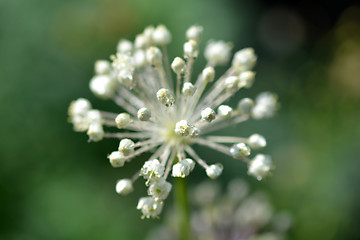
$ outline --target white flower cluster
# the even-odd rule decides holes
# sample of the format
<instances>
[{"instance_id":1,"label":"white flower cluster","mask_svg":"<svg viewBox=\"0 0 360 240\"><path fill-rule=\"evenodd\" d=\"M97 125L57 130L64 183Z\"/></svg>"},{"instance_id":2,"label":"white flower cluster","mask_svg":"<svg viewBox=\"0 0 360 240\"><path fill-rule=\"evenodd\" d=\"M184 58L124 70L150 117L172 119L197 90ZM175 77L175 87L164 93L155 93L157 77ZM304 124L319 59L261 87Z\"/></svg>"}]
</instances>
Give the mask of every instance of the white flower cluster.
<instances>
[{"instance_id":1,"label":"white flower cluster","mask_svg":"<svg viewBox=\"0 0 360 240\"><path fill-rule=\"evenodd\" d=\"M237 94L240 89L249 88L253 85L255 74L252 70L256 62L257 58L252 48L246 48L235 53L230 68L215 81L215 66L227 64L231 59L232 44L222 41L209 41L205 49L206 65L199 76L192 80L192 70L194 62L200 53L199 44L204 29L200 26L191 26L186 33L186 41L183 47L183 58L175 57L171 64L168 60L166 45L170 43L173 36L165 26L161 25L156 27L149 26L132 42L124 39L119 41L116 54L110 57L111 61L100 60L95 63L95 75L90 82L90 90L97 96L103 99L111 99L126 112L114 113L94 110L88 100L80 98L72 102L69 108L69 118L73 125L75 131L87 132L90 141L98 141L104 138L116 138L121 139L117 150L108 155L110 163L113 167L123 167L125 163L145 152L154 151L149 160L144 163L142 169L131 178L119 180L115 190L120 194L127 194L133 191L133 182L141 176L145 179L149 197L140 199L138 206L144 217L155 217L160 214L163 202L167 197L171 189L171 184L165 180L170 176L184 178L194 169L196 163L205 169L205 173L212 179L219 177L224 169L222 163L209 164L195 153L193 145L202 145L247 163L249 167L248 173L260 180L269 175L272 166L271 157L259 154L250 160L251 150L266 147L266 139L257 133L248 138L210 135L214 131L238 124L252 118L259 119L273 116L278 104L276 95L267 92L259 95L254 102L251 98L240 99L238 106L234 108L225 104L228 99ZM121 129L121 132L105 132L104 127Z\"/></svg>"},{"instance_id":2,"label":"white flower cluster","mask_svg":"<svg viewBox=\"0 0 360 240\"><path fill-rule=\"evenodd\" d=\"M276 212L267 196L264 192L252 192L250 186L243 179L233 179L227 184L225 192L218 183L207 180L195 186L190 193L190 203L193 210L190 216L190 220L191 228L194 239L206 239L213 240L217 239L236 240L259 240L261 239L282 240L286 239L287 233L292 224L292 216L286 211ZM176 228L176 218L174 218L173 208L165 215L164 220L161 225L152 229L145 240L152 240L179 239L181 229Z\"/></svg>"}]
</instances>

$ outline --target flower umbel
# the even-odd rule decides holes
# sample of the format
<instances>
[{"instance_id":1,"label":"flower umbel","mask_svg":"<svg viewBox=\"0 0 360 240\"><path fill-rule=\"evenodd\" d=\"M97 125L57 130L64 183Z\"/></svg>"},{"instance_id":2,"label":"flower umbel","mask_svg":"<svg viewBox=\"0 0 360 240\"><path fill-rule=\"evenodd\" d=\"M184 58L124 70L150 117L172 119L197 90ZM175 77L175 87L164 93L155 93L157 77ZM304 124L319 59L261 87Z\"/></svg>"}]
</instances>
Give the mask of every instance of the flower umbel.
<instances>
[{"instance_id":1,"label":"flower umbel","mask_svg":"<svg viewBox=\"0 0 360 240\"><path fill-rule=\"evenodd\" d=\"M251 160L249 156L252 148L257 149L267 146L265 138L258 134L251 135L249 138L211 135L212 132L243 122L251 118L261 119L273 116L277 108L277 96L267 92L259 95L254 102L251 98L242 98L236 108L224 104L228 99L237 94L240 89L252 87L255 75L252 70L257 58L252 48L246 48L235 53L231 66L226 72L215 81L215 66L225 65L230 61L232 44L221 41L209 41L205 49L205 57L207 64L200 75L192 80L192 71L194 60L199 56L199 44L203 29L199 26L192 26L187 30L183 58L177 56L170 64L167 54L166 45L170 43L172 37L166 26L160 25L155 28L150 26L137 36L134 43L124 39L119 41L116 54L110 57L111 61L100 60L95 63L95 75L90 82L90 90L97 96L103 99L111 99L126 112L112 113L93 109L88 100L80 98L72 102L69 108L69 116L75 131L87 132L90 141L99 141L105 138L116 138L120 140L118 149L108 156L112 167L121 167L142 153L152 151L152 155L144 164L141 170L135 174L133 178L119 180L116 189L119 194L129 194L133 189L132 183L141 176L145 178L149 196L140 200L137 208L141 210L144 217L157 217L161 212L163 203L172 188L172 184L166 181L172 170L171 176L184 178L190 174L196 163L205 169L206 174L213 179L219 177L224 169L222 163L208 163L195 152L192 145L202 145L223 153L235 159L239 159L249 164L249 174L260 180L267 176L272 168L270 156L260 155ZM108 132L108 128L119 128L121 132Z\"/></svg>"}]
</instances>

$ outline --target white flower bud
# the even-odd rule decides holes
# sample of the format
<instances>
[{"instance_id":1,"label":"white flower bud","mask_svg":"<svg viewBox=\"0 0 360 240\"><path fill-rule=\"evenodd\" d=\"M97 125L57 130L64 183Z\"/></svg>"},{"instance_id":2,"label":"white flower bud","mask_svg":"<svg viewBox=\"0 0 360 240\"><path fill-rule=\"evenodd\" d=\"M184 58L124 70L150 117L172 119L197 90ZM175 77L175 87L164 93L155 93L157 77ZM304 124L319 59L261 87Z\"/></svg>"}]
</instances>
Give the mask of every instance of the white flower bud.
<instances>
[{"instance_id":1,"label":"white flower bud","mask_svg":"<svg viewBox=\"0 0 360 240\"><path fill-rule=\"evenodd\" d=\"M144 35L145 34L138 34L137 36L136 34L135 43L135 48L137 49L141 49L146 48L148 43L147 44L147 40Z\"/></svg>"},{"instance_id":2,"label":"white flower bud","mask_svg":"<svg viewBox=\"0 0 360 240\"><path fill-rule=\"evenodd\" d=\"M93 93L95 95L100 98L107 99L112 98L115 92L116 88L116 84L110 75L95 75L90 81L89 85L90 89Z\"/></svg>"},{"instance_id":3,"label":"white flower bud","mask_svg":"<svg viewBox=\"0 0 360 240\"><path fill-rule=\"evenodd\" d=\"M89 110L87 113L86 117L88 122L91 124L101 124L101 115L100 111L96 110Z\"/></svg>"},{"instance_id":4,"label":"white flower bud","mask_svg":"<svg viewBox=\"0 0 360 240\"><path fill-rule=\"evenodd\" d=\"M120 141L119 147L119 151L125 156L127 156L133 153L134 151L135 144L134 143L132 140L125 138Z\"/></svg>"},{"instance_id":5,"label":"white flower bud","mask_svg":"<svg viewBox=\"0 0 360 240\"><path fill-rule=\"evenodd\" d=\"M231 107L227 105L220 105L218 108L218 115L223 118L227 118L231 117L232 111L233 111Z\"/></svg>"},{"instance_id":6,"label":"white flower bud","mask_svg":"<svg viewBox=\"0 0 360 240\"><path fill-rule=\"evenodd\" d=\"M162 54L159 48L155 47L149 47L146 52L146 58L148 63L153 66L161 66L162 62Z\"/></svg>"},{"instance_id":7,"label":"white flower bud","mask_svg":"<svg viewBox=\"0 0 360 240\"><path fill-rule=\"evenodd\" d=\"M148 108L144 107L142 109L141 107L138 111L137 116L140 121L148 121L151 117L151 112Z\"/></svg>"},{"instance_id":8,"label":"white flower bud","mask_svg":"<svg viewBox=\"0 0 360 240\"><path fill-rule=\"evenodd\" d=\"M249 98L244 98L240 100L238 104L238 110L239 110L241 114L246 114L250 113L252 108L253 108L254 104L253 100Z\"/></svg>"},{"instance_id":9,"label":"white flower bud","mask_svg":"<svg viewBox=\"0 0 360 240\"><path fill-rule=\"evenodd\" d=\"M185 82L183 86L182 93L186 96L188 97L193 96L196 90L196 88L193 84L189 82Z\"/></svg>"},{"instance_id":10,"label":"white flower bud","mask_svg":"<svg viewBox=\"0 0 360 240\"><path fill-rule=\"evenodd\" d=\"M269 92L263 92L257 96L255 103L255 105L252 109L252 117L256 119L268 118L273 116L274 115L277 108L277 95L274 94Z\"/></svg>"},{"instance_id":11,"label":"white flower bud","mask_svg":"<svg viewBox=\"0 0 360 240\"><path fill-rule=\"evenodd\" d=\"M149 46L153 45L153 43L152 36L155 29L153 26L149 26L145 28L143 33L145 44L145 46Z\"/></svg>"},{"instance_id":12,"label":"white flower bud","mask_svg":"<svg viewBox=\"0 0 360 240\"><path fill-rule=\"evenodd\" d=\"M122 179L118 181L116 185L116 191L117 193L122 195L126 195L130 193L134 190L133 187L132 181L129 179Z\"/></svg>"},{"instance_id":13,"label":"white flower bud","mask_svg":"<svg viewBox=\"0 0 360 240\"><path fill-rule=\"evenodd\" d=\"M239 83L240 87L251 88L254 82L255 74L254 72L250 71L247 71L240 73L239 78Z\"/></svg>"},{"instance_id":14,"label":"white flower bud","mask_svg":"<svg viewBox=\"0 0 360 240\"><path fill-rule=\"evenodd\" d=\"M115 118L116 126L119 128L125 128L131 124L132 120L129 114L127 113L121 113Z\"/></svg>"},{"instance_id":15,"label":"white flower bud","mask_svg":"<svg viewBox=\"0 0 360 240\"><path fill-rule=\"evenodd\" d=\"M108 156L110 164L114 167L120 167L124 166L126 159L122 152L118 151L114 151Z\"/></svg>"},{"instance_id":16,"label":"white flower bud","mask_svg":"<svg viewBox=\"0 0 360 240\"><path fill-rule=\"evenodd\" d=\"M239 78L236 76L230 76L226 78L224 84L225 88L230 91L235 91L239 89L240 88L239 85Z\"/></svg>"},{"instance_id":17,"label":"white flower bud","mask_svg":"<svg viewBox=\"0 0 360 240\"><path fill-rule=\"evenodd\" d=\"M171 34L167 28L163 25L158 25L154 31L153 31L152 35L152 39L154 43L154 44L159 45L166 45L170 43L171 41Z\"/></svg>"},{"instance_id":18,"label":"white flower bud","mask_svg":"<svg viewBox=\"0 0 360 240\"><path fill-rule=\"evenodd\" d=\"M210 122L214 120L216 116L216 114L214 110L209 107L208 107L204 109L203 109L201 113L201 119L204 121Z\"/></svg>"},{"instance_id":19,"label":"white flower bud","mask_svg":"<svg viewBox=\"0 0 360 240\"><path fill-rule=\"evenodd\" d=\"M146 179L150 179L154 177L160 178L163 175L164 171L164 166L160 164L159 160L155 159L151 160L146 161L141 169L140 174L140 176L142 176Z\"/></svg>"},{"instance_id":20,"label":"white flower bud","mask_svg":"<svg viewBox=\"0 0 360 240\"><path fill-rule=\"evenodd\" d=\"M186 70L186 66L185 62L182 58L178 57L175 57L175 58L172 63L171 66L172 70L178 75L182 75L184 74Z\"/></svg>"},{"instance_id":21,"label":"white flower bud","mask_svg":"<svg viewBox=\"0 0 360 240\"><path fill-rule=\"evenodd\" d=\"M227 64L231 57L231 52L232 44L230 43L226 43L223 41L210 41L206 46L204 54L207 61L214 65L223 65Z\"/></svg>"},{"instance_id":22,"label":"white flower bud","mask_svg":"<svg viewBox=\"0 0 360 240\"><path fill-rule=\"evenodd\" d=\"M157 98L159 102L163 104L167 107L169 107L175 103L175 99L173 95L172 95L168 89L163 88L159 90L158 90L157 94Z\"/></svg>"},{"instance_id":23,"label":"white flower bud","mask_svg":"<svg viewBox=\"0 0 360 240\"><path fill-rule=\"evenodd\" d=\"M192 138L196 138L199 137L200 133L200 129L192 125L190 125L190 132L189 136Z\"/></svg>"},{"instance_id":24,"label":"white flower bud","mask_svg":"<svg viewBox=\"0 0 360 240\"><path fill-rule=\"evenodd\" d=\"M184 51L184 57L185 59L192 58L197 58L197 57L199 53L198 47L198 43L197 42L193 40L190 40L186 42L185 41L183 49Z\"/></svg>"},{"instance_id":25,"label":"white flower bud","mask_svg":"<svg viewBox=\"0 0 360 240\"><path fill-rule=\"evenodd\" d=\"M86 116L75 115L75 116L70 117L70 119L73 124L74 131L80 132L84 132L84 131L88 130L89 126L89 121L88 121Z\"/></svg>"},{"instance_id":26,"label":"white flower bud","mask_svg":"<svg viewBox=\"0 0 360 240\"><path fill-rule=\"evenodd\" d=\"M87 133L88 137L89 135L89 140L92 141L96 142L102 140L104 136L104 132L101 123L91 123L89 126Z\"/></svg>"},{"instance_id":27,"label":"white flower bud","mask_svg":"<svg viewBox=\"0 0 360 240\"><path fill-rule=\"evenodd\" d=\"M95 63L95 73L98 75L106 74L110 73L111 67L111 65L109 61L105 60L97 60Z\"/></svg>"},{"instance_id":28,"label":"white flower bud","mask_svg":"<svg viewBox=\"0 0 360 240\"><path fill-rule=\"evenodd\" d=\"M137 68L141 68L145 67L147 62L146 60L146 56L145 51L144 51L140 49L136 50L133 57L134 57L134 63Z\"/></svg>"},{"instance_id":29,"label":"white flower bud","mask_svg":"<svg viewBox=\"0 0 360 240\"><path fill-rule=\"evenodd\" d=\"M133 77L133 73L135 69L135 65L133 57L123 53L117 53L116 56L112 56L113 64L112 64L114 68L116 71L116 76L118 81L123 85L128 88L132 88L134 80Z\"/></svg>"},{"instance_id":30,"label":"white flower bud","mask_svg":"<svg viewBox=\"0 0 360 240\"><path fill-rule=\"evenodd\" d=\"M87 112L92 108L91 104L88 100L83 98L80 98L76 100L71 102L70 107L69 105L68 113L70 116L74 116L78 115L82 116L86 116Z\"/></svg>"},{"instance_id":31,"label":"white flower bud","mask_svg":"<svg viewBox=\"0 0 360 240\"><path fill-rule=\"evenodd\" d=\"M172 185L168 182L166 182L164 178L160 178L153 181L152 181L150 185L148 190L148 194L154 197L155 201L161 201L166 199L167 198L172 187Z\"/></svg>"},{"instance_id":32,"label":"white flower bud","mask_svg":"<svg viewBox=\"0 0 360 240\"><path fill-rule=\"evenodd\" d=\"M202 77L205 82L213 82L214 80L215 75L215 71L213 67L209 66L211 67L206 67L202 72Z\"/></svg>"},{"instance_id":33,"label":"white flower bud","mask_svg":"<svg viewBox=\"0 0 360 240\"><path fill-rule=\"evenodd\" d=\"M250 48L245 48L235 53L232 63L232 66L238 71L242 71L251 70L254 66L256 63L257 58L254 52L254 49Z\"/></svg>"},{"instance_id":34,"label":"white flower bud","mask_svg":"<svg viewBox=\"0 0 360 240\"><path fill-rule=\"evenodd\" d=\"M186 36L187 40L193 40L199 42L200 42L203 30L203 28L202 26L194 25L190 27L186 32Z\"/></svg>"},{"instance_id":35,"label":"white flower bud","mask_svg":"<svg viewBox=\"0 0 360 240\"><path fill-rule=\"evenodd\" d=\"M172 171L172 176L175 177L179 177L184 178L189 175L190 172L194 169L195 163L192 159L187 158L179 162L174 165L173 164Z\"/></svg>"},{"instance_id":36,"label":"white flower bud","mask_svg":"<svg viewBox=\"0 0 360 240\"><path fill-rule=\"evenodd\" d=\"M182 121L177 122L175 126L175 129L174 130L177 135L186 136L188 136L190 133L191 127L186 120L180 120Z\"/></svg>"},{"instance_id":37,"label":"white flower bud","mask_svg":"<svg viewBox=\"0 0 360 240\"><path fill-rule=\"evenodd\" d=\"M266 139L261 135L257 134L253 134L249 137L247 142L250 147L256 149L262 148L266 146Z\"/></svg>"},{"instance_id":38,"label":"white flower bud","mask_svg":"<svg viewBox=\"0 0 360 240\"><path fill-rule=\"evenodd\" d=\"M234 144L230 149L230 153L233 158L236 159L242 159L250 155L251 149L244 143L237 143L239 144Z\"/></svg>"},{"instance_id":39,"label":"white flower bud","mask_svg":"<svg viewBox=\"0 0 360 240\"><path fill-rule=\"evenodd\" d=\"M151 217L154 218L158 217L161 213L163 206L164 205L160 202L154 201L156 200L152 197L142 197L141 199L140 197L137 207L137 209L141 210L142 213L144 217L149 218Z\"/></svg>"},{"instance_id":40,"label":"white flower bud","mask_svg":"<svg viewBox=\"0 0 360 240\"><path fill-rule=\"evenodd\" d=\"M223 168L222 164L218 163L219 164L214 164L209 166L206 170L206 173L209 178L214 179L218 178L221 174L223 170Z\"/></svg>"},{"instance_id":41,"label":"white flower bud","mask_svg":"<svg viewBox=\"0 0 360 240\"><path fill-rule=\"evenodd\" d=\"M118 43L117 48L117 52L124 53L124 54L128 54L130 55L132 53L133 49L133 43L130 41L126 39L121 39Z\"/></svg>"},{"instance_id":42,"label":"white flower bud","mask_svg":"<svg viewBox=\"0 0 360 240\"><path fill-rule=\"evenodd\" d=\"M117 76L118 81L124 86L128 88L131 88L133 84L134 80L132 72L126 70L123 70L119 71L119 72Z\"/></svg>"},{"instance_id":43,"label":"white flower bud","mask_svg":"<svg viewBox=\"0 0 360 240\"><path fill-rule=\"evenodd\" d=\"M273 167L272 161L270 156L261 154L259 154L255 156L253 160L250 161L248 168L248 174L251 175L255 177L260 181L261 180L265 177L269 175L270 171Z\"/></svg>"}]
</instances>

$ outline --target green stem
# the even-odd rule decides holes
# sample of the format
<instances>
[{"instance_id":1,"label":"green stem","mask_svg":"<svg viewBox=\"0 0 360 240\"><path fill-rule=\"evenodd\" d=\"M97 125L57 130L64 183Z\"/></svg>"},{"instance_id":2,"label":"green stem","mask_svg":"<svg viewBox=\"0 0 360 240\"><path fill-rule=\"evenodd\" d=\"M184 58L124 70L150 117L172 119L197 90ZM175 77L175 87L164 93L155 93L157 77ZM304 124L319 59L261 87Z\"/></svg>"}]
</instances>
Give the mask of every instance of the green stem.
<instances>
[{"instance_id":1,"label":"green stem","mask_svg":"<svg viewBox=\"0 0 360 240\"><path fill-rule=\"evenodd\" d=\"M180 178L175 178L175 189L174 194L177 214L176 214L178 218L179 234L179 240L190 240L192 239L191 235L190 218L189 206L187 194L187 184L186 179Z\"/></svg>"}]
</instances>

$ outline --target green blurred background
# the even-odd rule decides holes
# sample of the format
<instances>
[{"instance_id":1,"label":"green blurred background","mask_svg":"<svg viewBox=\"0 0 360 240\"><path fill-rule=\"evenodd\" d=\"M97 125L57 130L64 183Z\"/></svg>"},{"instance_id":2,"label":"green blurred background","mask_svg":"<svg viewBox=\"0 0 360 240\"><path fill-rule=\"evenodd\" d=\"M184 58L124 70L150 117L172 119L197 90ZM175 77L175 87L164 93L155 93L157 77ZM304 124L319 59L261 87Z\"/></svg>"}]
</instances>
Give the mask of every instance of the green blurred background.
<instances>
[{"instance_id":1,"label":"green blurred background","mask_svg":"<svg viewBox=\"0 0 360 240\"><path fill-rule=\"evenodd\" d=\"M228 134L237 131L241 137L256 132L263 134L268 140L268 146L264 151L272 156L277 167L272 178L260 183L247 176L246 165L200 149L202 156L210 162L216 161L213 156L224 159L225 170L219 181L224 183L238 176L248 179L253 189L263 189L269 194L276 209L290 211L295 221L287 239L360 239L360 160L360 5L347 1L335 1L331 4L324 1L201 0L197 1L137 0L0 0L0 223L0 239L95 239L143 239L149 229L158 224L161 220L141 220L139 211L135 209L139 197L145 195L144 182L138 181L134 194L124 197L116 195L115 184L117 179L131 176L144 159L138 159L123 169L112 169L105 156L115 149L118 143L114 140L105 140L98 143L87 143L87 135L73 132L71 125L67 123L67 108L71 100L81 97L88 98L96 108L121 112L112 102L98 100L89 92L88 83L93 73L93 62L98 59L106 59L114 52L117 41L121 38L133 39L146 25L164 23L172 31L173 39L169 50L171 58L181 54L184 31L195 22L204 26L204 42L211 38L232 41L235 49L254 47L258 56L257 81L251 90L242 92L241 96L254 97L259 91L270 90L278 93L282 108L274 119L256 122L252 121L228 130ZM204 172L199 170L189 178L190 184L194 184L206 178ZM194 70L199 71L205 62L201 57ZM172 198L165 203L171 206Z\"/></svg>"}]
</instances>

